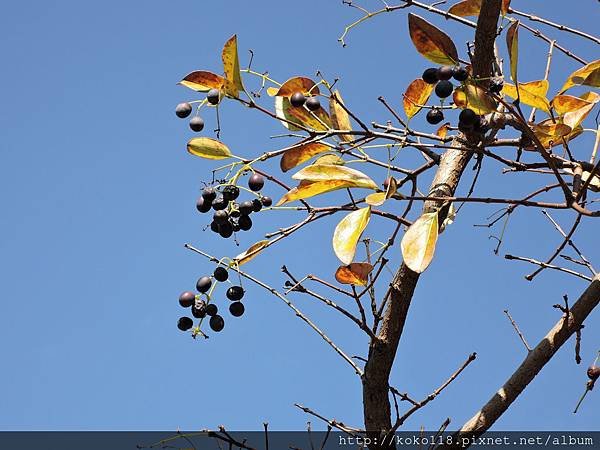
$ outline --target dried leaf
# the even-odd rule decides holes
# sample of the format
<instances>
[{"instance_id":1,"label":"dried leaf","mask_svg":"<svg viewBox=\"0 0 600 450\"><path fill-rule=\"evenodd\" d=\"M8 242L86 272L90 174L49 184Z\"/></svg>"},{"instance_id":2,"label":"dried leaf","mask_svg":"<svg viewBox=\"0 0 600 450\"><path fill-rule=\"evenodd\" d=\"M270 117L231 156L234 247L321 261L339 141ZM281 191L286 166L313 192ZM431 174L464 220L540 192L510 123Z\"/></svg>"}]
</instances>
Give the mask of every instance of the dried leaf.
<instances>
[{"instance_id":1,"label":"dried leaf","mask_svg":"<svg viewBox=\"0 0 600 450\"><path fill-rule=\"evenodd\" d=\"M453 5L448 11L451 14L462 17L474 16L478 16L481 8L482 0L463 0Z\"/></svg>"},{"instance_id":2,"label":"dried leaf","mask_svg":"<svg viewBox=\"0 0 600 450\"><path fill-rule=\"evenodd\" d=\"M544 147L548 149L554 146L563 144L563 138L568 142L571 138L569 136L572 130L571 127L559 122L553 123L551 119L547 119L531 127L534 133ZM534 145L527 147L527 149L535 149Z\"/></svg>"},{"instance_id":3,"label":"dried leaf","mask_svg":"<svg viewBox=\"0 0 600 450\"><path fill-rule=\"evenodd\" d=\"M340 189L352 187L356 187L352 182L343 180L335 180L312 182L313 181L302 180L298 186L293 188L289 191L277 202L276 207L292 201L309 198L320 194L329 192Z\"/></svg>"},{"instance_id":4,"label":"dried leaf","mask_svg":"<svg viewBox=\"0 0 600 450\"><path fill-rule=\"evenodd\" d=\"M409 119L416 115L421 110L422 106L426 104L434 88L434 85L426 83L423 79L419 78L411 82L404 93L403 100L403 104L405 113Z\"/></svg>"},{"instance_id":5,"label":"dried leaf","mask_svg":"<svg viewBox=\"0 0 600 450\"><path fill-rule=\"evenodd\" d=\"M340 105L344 104L339 91L336 90L330 97L329 102L331 121L332 127L338 130L351 130L352 128L349 115L345 109ZM339 139L348 142L353 140L353 135L349 134L341 134Z\"/></svg>"},{"instance_id":6,"label":"dried leaf","mask_svg":"<svg viewBox=\"0 0 600 450\"><path fill-rule=\"evenodd\" d=\"M443 139L444 138L446 137L449 130L450 122L447 122L440 126L436 132L436 135Z\"/></svg>"},{"instance_id":7,"label":"dried leaf","mask_svg":"<svg viewBox=\"0 0 600 450\"><path fill-rule=\"evenodd\" d=\"M430 213L425 213L410 226L403 237L401 243L401 247L404 263L413 271L417 273L422 273L430 264L434 255L438 234L438 212L432 212Z\"/></svg>"},{"instance_id":8,"label":"dried leaf","mask_svg":"<svg viewBox=\"0 0 600 450\"><path fill-rule=\"evenodd\" d=\"M538 80L525 83L519 83L519 96L520 102L536 108L550 114L550 105L546 95L549 85L548 80ZM515 86L509 83L504 83L502 93L512 98L517 99L517 90Z\"/></svg>"},{"instance_id":9,"label":"dried leaf","mask_svg":"<svg viewBox=\"0 0 600 450\"><path fill-rule=\"evenodd\" d=\"M600 68L596 68L587 76L581 84L584 85L595 87L600 87Z\"/></svg>"},{"instance_id":10,"label":"dried leaf","mask_svg":"<svg viewBox=\"0 0 600 450\"><path fill-rule=\"evenodd\" d=\"M257 242L249 247L248 249L236 256L233 260L238 265L242 265L248 262L256 257L261 252L263 248L270 244L270 240L264 240Z\"/></svg>"},{"instance_id":11,"label":"dried leaf","mask_svg":"<svg viewBox=\"0 0 600 450\"><path fill-rule=\"evenodd\" d=\"M563 123L574 129L583 122L583 121L594 107L596 103L587 101L580 98L567 95L557 95L552 101L552 105L554 109L559 115Z\"/></svg>"},{"instance_id":12,"label":"dried leaf","mask_svg":"<svg viewBox=\"0 0 600 450\"><path fill-rule=\"evenodd\" d=\"M345 216L337 225L334 232L332 242L334 251L336 255L343 263L347 265L351 263L354 257L356 251L356 247L359 240L370 219L371 207L365 207L352 212Z\"/></svg>"},{"instance_id":13,"label":"dried leaf","mask_svg":"<svg viewBox=\"0 0 600 450\"><path fill-rule=\"evenodd\" d=\"M318 142L314 142L306 144L288 150L283 154L280 163L280 167L283 172L285 172L301 164L316 155L322 153L329 151L330 147Z\"/></svg>"},{"instance_id":14,"label":"dried leaf","mask_svg":"<svg viewBox=\"0 0 600 450\"><path fill-rule=\"evenodd\" d=\"M298 180L313 181L330 181L334 180L339 181L346 181L351 183L355 187L360 187L372 189L377 189L377 184L365 174L357 170L348 167L337 165L329 165L321 164L308 166L293 175L292 178Z\"/></svg>"},{"instance_id":15,"label":"dried leaf","mask_svg":"<svg viewBox=\"0 0 600 450\"><path fill-rule=\"evenodd\" d=\"M419 16L409 13L408 17L410 37L418 52L431 61L440 64L455 65L458 61L458 53L455 45L449 36L439 29Z\"/></svg>"},{"instance_id":16,"label":"dried leaf","mask_svg":"<svg viewBox=\"0 0 600 450\"><path fill-rule=\"evenodd\" d=\"M502 0L501 8L501 12L502 16L504 16L508 13L509 7L510 9L511 0Z\"/></svg>"},{"instance_id":17,"label":"dried leaf","mask_svg":"<svg viewBox=\"0 0 600 450\"><path fill-rule=\"evenodd\" d=\"M343 165L346 163L345 162L341 156L334 154L328 154L322 156L318 158L314 161L313 165Z\"/></svg>"},{"instance_id":18,"label":"dried leaf","mask_svg":"<svg viewBox=\"0 0 600 450\"><path fill-rule=\"evenodd\" d=\"M288 97L297 92L301 92L305 95L318 95L320 92L315 82L309 78L297 76L289 79L280 87L275 95L280 96L284 96Z\"/></svg>"},{"instance_id":19,"label":"dried leaf","mask_svg":"<svg viewBox=\"0 0 600 450\"><path fill-rule=\"evenodd\" d=\"M519 21L517 20L507 29L506 40L510 62L510 71L512 81L518 84L517 77L518 53L518 33Z\"/></svg>"},{"instance_id":20,"label":"dried leaf","mask_svg":"<svg viewBox=\"0 0 600 450\"><path fill-rule=\"evenodd\" d=\"M192 154L206 159L219 160L228 158L232 155L228 147L220 141L211 138L203 137L198 138L194 138L189 141L187 145L187 151Z\"/></svg>"},{"instance_id":21,"label":"dried leaf","mask_svg":"<svg viewBox=\"0 0 600 450\"><path fill-rule=\"evenodd\" d=\"M293 125L294 123L299 124L300 121L290 114L290 109L294 108L287 97L281 97L277 96L279 97L275 97L275 115L279 118L281 123L290 131L298 131L302 129ZM285 119L287 120L280 120Z\"/></svg>"},{"instance_id":22,"label":"dried leaf","mask_svg":"<svg viewBox=\"0 0 600 450\"><path fill-rule=\"evenodd\" d=\"M315 111L311 112L306 107L294 107L290 105L286 112L293 117L293 121L299 123L308 128L319 131L323 131L331 129L331 120L327 112L321 107ZM290 102L287 97L283 97L284 101Z\"/></svg>"},{"instance_id":23,"label":"dried leaf","mask_svg":"<svg viewBox=\"0 0 600 450\"><path fill-rule=\"evenodd\" d=\"M574 86L582 84L586 81L587 77L600 68L600 60L596 60L577 70L570 75L567 79L565 83L561 88L560 93L564 92L568 89Z\"/></svg>"},{"instance_id":24,"label":"dried leaf","mask_svg":"<svg viewBox=\"0 0 600 450\"><path fill-rule=\"evenodd\" d=\"M208 71L194 71L185 76L178 84L182 85L198 92L206 92L212 89L221 89L225 81L223 77Z\"/></svg>"},{"instance_id":25,"label":"dried leaf","mask_svg":"<svg viewBox=\"0 0 600 450\"><path fill-rule=\"evenodd\" d=\"M363 286L367 284L369 274L373 271L373 266L368 263L352 263L346 266L341 266L336 270L335 277L338 282L342 284L349 284Z\"/></svg>"},{"instance_id":26,"label":"dried leaf","mask_svg":"<svg viewBox=\"0 0 600 450\"><path fill-rule=\"evenodd\" d=\"M472 84L466 84L454 90L453 99L456 106L462 109L467 108L471 108L476 114L483 115L495 111L497 108L497 104L493 98L487 94L485 90Z\"/></svg>"},{"instance_id":27,"label":"dried leaf","mask_svg":"<svg viewBox=\"0 0 600 450\"><path fill-rule=\"evenodd\" d=\"M385 192L379 192L370 194L365 198L365 202L370 205L375 206L381 206L384 202L395 194L397 190L397 182L394 177L390 177L387 188Z\"/></svg>"},{"instance_id":28,"label":"dried leaf","mask_svg":"<svg viewBox=\"0 0 600 450\"><path fill-rule=\"evenodd\" d=\"M225 77L224 90L225 94L235 98L239 97L239 91L244 90L240 72L237 45L237 36L233 35L225 44L223 48L222 55Z\"/></svg>"}]
</instances>

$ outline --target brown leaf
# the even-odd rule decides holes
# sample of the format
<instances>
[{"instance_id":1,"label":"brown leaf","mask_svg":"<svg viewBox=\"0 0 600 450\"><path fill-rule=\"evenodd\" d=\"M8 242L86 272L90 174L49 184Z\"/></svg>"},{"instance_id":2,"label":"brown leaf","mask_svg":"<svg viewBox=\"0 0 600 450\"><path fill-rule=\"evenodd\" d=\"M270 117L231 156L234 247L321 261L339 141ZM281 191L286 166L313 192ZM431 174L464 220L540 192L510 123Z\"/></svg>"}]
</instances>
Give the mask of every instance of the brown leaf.
<instances>
[{"instance_id":1,"label":"brown leaf","mask_svg":"<svg viewBox=\"0 0 600 450\"><path fill-rule=\"evenodd\" d=\"M338 130L351 130L352 128L349 115L345 109L340 105L344 104L339 91L336 90L330 97L329 102L332 127ZM353 140L353 135L349 134L341 134L340 139L347 142Z\"/></svg>"},{"instance_id":2,"label":"brown leaf","mask_svg":"<svg viewBox=\"0 0 600 450\"><path fill-rule=\"evenodd\" d=\"M333 249L337 257L346 265L350 264L354 258L356 247L360 238L370 219L371 208L368 206L349 213L339 222L335 229L332 240Z\"/></svg>"},{"instance_id":3,"label":"brown leaf","mask_svg":"<svg viewBox=\"0 0 600 450\"><path fill-rule=\"evenodd\" d=\"M478 16L481 8L482 0L463 0L453 5L448 11L450 13L462 17L474 16Z\"/></svg>"},{"instance_id":4,"label":"brown leaf","mask_svg":"<svg viewBox=\"0 0 600 450\"><path fill-rule=\"evenodd\" d=\"M507 46L510 62L510 68L511 78L513 82L518 83L517 78L518 52L518 33L519 21L517 20L507 29L506 40Z\"/></svg>"},{"instance_id":5,"label":"brown leaf","mask_svg":"<svg viewBox=\"0 0 600 450\"><path fill-rule=\"evenodd\" d=\"M497 107L497 104L493 98L487 94L485 90L472 84L466 84L454 90L453 99L456 106L462 109L467 108L471 108L476 114L483 115L495 111Z\"/></svg>"},{"instance_id":6,"label":"brown leaf","mask_svg":"<svg viewBox=\"0 0 600 450\"><path fill-rule=\"evenodd\" d=\"M202 92L206 92L212 89L221 89L225 81L223 77L208 71L194 71L185 76L178 84L182 85L196 91Z\"/></svg>"},{"instance_id":7,"label":"brown leaf","mask_svg":"<svg viewBox=\"0 0 600 450\"><path fill-rule=\"evenodd\" d=\"M348 284L364 286L367 284L369 274L373 271L373 266L368 263L352 263L346 266L341 266L336 270L335 277L338 282L342 284Z\"/></svg>"},{"instance_id":8,"label":"brown leaf","mask_svg":"<svg viewBox=\"0 0 600 450\"><path fill-rule=\"evenodd\" d=\"M283 154L280 163L280 167L283 172L285 172L301 164L316 155L322 153L329 151L330 147L318 142L314 142L306 144L288 150Z\"/></svg>"},{"instance_id":9,"label":"brown leaf","mask_svg":"<svg viewBox=\"0 0 600 450\"><path fill-rule=\"evenodd\" d=\"M404 111L409 119L416 115L427 102L433 90L434 86L433 84L426 83L423 79L419 78L411 82L404 93L403 100Z\"/></svg>"},{"instance_id":10,"label":"brown leaf","mask_svg":"<svg viewBox=\"0 0 600 450\"><path fill-rule=\"evenodd\" d=\"M225 44L223 48L222 55L225 77L224 90L225 94L235 98L239 97L239 91L244 90L240 72L237 45L237 36L233 35Z\"/></svg>"},{"instance_id":11,"label":"brown leaf","mask_svg":"<svg viewBox=\"0 0 600 450\"><path fill-rule=\"evenodd\" d=\"M280 87L275 95L280 96L284 96L288 97L297 92L301 92L305 95L318 95L320 92L314 81L308 78L297 76L289 79Z\"/></svg>"},{"instance_id":12,"label":"brown leaf","mask_svg":"<svg viewBox=\"0 0 600 450\"><path fill-rule=\"evenodd\" d=\"M265 247L270 244L270 240L262 240L252 245L245 251L236 256L233 260L238 265L242 265L248 262L256 257L260 252Z\"/></svg>"},{"instance_id":13,"label":"brown leaf","mask_svg":"<svg viewBox=\"0 0 600 450\"><path fill-rule=\"evenodd\" d=\"M455 45L449 36L439 29L419 16L409 13L408 17L410 37L418 52L431 61L440 64L455 65L458 61L458 53Z\"/></svg>"}]
</instances>

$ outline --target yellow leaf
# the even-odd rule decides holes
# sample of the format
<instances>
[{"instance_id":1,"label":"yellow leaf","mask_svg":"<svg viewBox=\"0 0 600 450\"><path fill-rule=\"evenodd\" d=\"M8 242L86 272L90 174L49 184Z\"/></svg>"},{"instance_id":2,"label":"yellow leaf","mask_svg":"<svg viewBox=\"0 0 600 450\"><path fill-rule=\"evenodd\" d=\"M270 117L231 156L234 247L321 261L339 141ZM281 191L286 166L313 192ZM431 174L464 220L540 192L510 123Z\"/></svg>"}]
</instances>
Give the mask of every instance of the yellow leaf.
<instances>
[{"instance_id":1,"label":"yellow leaf","mask_svg":"<svg viewBox=\"0 0 600 450\"><path fill-rule=\"evenodd\" d=\"M574 86L582 84L585 82L587 77L595 71L600 68L600 60L596 60L577 70L570 75L567 79L565 83L561 88L560 93L564 92L568 89Z\"/></svg>"},{"instance_id":2,"label":"yellow leaf","mask_svg":"<svg viewBox=\"0 0 600 450\"><path fill-rule=\"evenodd\" d=\"M370 194L365 198L365 202L370 205L375 206L381 206L384 202L395 194L397 190L397 182L394 177L390 177L388 183L387 188L385 192L379 192Z\"/></svg>"},{"instance_id":3,"label":"yellow leaf","mask_svg":"<svg viewBox=\"0 0 600 450\"><path fill-rule=\"evenodd\" d=\"M248 262L256 257L260 252L265 247L270 244L270 240L262 240L252 245L245 251L236 256L233 260L237 265L242 265Z\"/></svg>"},{"instance_id":4,"label":"yellow leaf","mask_svg":"<svg viewBox=\"0 0 600 450\"><path fill-rule=\"evenodd\" d=\"M224 91L227 95L236 98L239 96L239 91L244 89L242 82L239 65L237 45L237 36L233 35L224 45L222 53L222 58L225 76Z\"/></svg>"},{"instance_id":5,"label":"yellow leaf","mask_svg":"<svg viewBox=\"0 0 600 450\"><path fill-rule=\"evenodd\" d=\"M298 186L293 188L289 191L277 202L276 207L292 201L296 200L309 198L319 194L325 193L344 188L356 187L352 182L343 180L338 180L318 181L316 182L304 180L300 182Z\"/></svg>"},{"instance_id":6,"label":"yellow leaf","mask_svg":"<svg viewBox=\"0 0 600 450\"><path fill-rule=\"evenodd\" d=\"M332 127L338 130L351 130L352 126L350 120L349 115L345 109L340 105L344 104L339 91L336 90L330 97L329 102ZM347 142L353 140L353 135L349 134L341 134L340 139Z\"/></svg>"},{"instance_id":7,"label":"yellow leaf","mask_svg":"<svg viewBox=\"0 0 600 450\"><path fill-rule=\"evenodd\" d=\"M275 99L275 115L279 118L281 123L290 131L298 131L302 129L292 124L297 124L301 125L300 121L290 114L290 111L293 107L287 97L283 97L277 96ZM287 120L280 120L285 119Z\"/></svg>"},{"instance_id":8,"label":"yellow leaf","mask_svg":"<svg viewBox=\"0 0 600 450\"><path fill-rule=\"evenodd\" d=\"M510 68L511 78L513 82L517 83L517 75L518 53L518 31L519 21L517 20L507 29L506 40L510 62Z\"/></svg>"},{"instance_id":9,"label":"yellow leaf","mask_svg":"<svg viewBox=\"0 0 600 450\"><path fill-rule=\"evenodd\" d=\"M404 111L409 119L416 115L427 102L433 90L434 86L433 84L426 83L423 79L419 78L411 82L404 93L403 100Z\"/></svg>"},{"instance_id":10,"label":"yellow leaf","mask_svg":"<svg viewBox=\"0 0 600 450\"><path fill-rule=\"evenodd\" d=\"M271 97L276 96L279 89L280 88L272 87L268 87L266 91L269 96Z\"/></svg>"},{"instance_id":11,"label":"yellow leaf","mask_svg":"<svg viewBox=\"0 0 600 450\"><path fill-rule=\"evenodd\" d=\"M482 0L463 0L453 5L448 11L450 13L462 17L474 16L478 16L480 11L481 7Z\"/></svg>"},{"instance_id":12,"label":"yellow leaf","mask_svg":"<svg viewBox=\"0 0 600 450\"><path fill-rule=\"evenodd\" d=\"M351 183L355 187L360 187L373 189L377 189L377 184L365 174L357 170L347 167L339 165L329 165L322 164L318 165L311 165L304 168L292 176L293 179L309 181L313 182L318 181L346 181Z\"/></svg>"},{"instance_id":13,"label":"yellow leaf","mask_svg":"<svg viewBox=\"0 0 600 450\"><path fill-rule=\"evenodd\" d=\"M318 95L320 92L315 82L309 78L305 77L297 76L289 79L280 87L275 95L288 97L292 95L297 92L301 92L305 95Z\"/></svg>"},{"instance_id":14,"label":"yellow leaf","mask_svg":"<svg viewBox=\"0 0 600 450\"><path fill-rule=\"evenodd\" d=\"M455 45L449 36L435 26L416 15L409 13L408 17L410 37L418 52L431 61L440 64L455 65L458 61L458 53Z\"/></svg>"},{"instance_id":15,"label":"yellow leaf","mask_svg":"<svg viewBox=\"0 0 600 450\"><path fill-rule=\"evenodd\" d=\"M440 126L436 132L436 135L443 139L444 138L446 137L449 130L450 123L448 122L447 122Z\"/></svg>"},{"instance_id":16,"label":"yellow leaf","mask_svg":"<svg viewBox=\"0 0 600 450\"><path fill-rule=\"evenodd\" d=\"M581 84L584 85L595 87L600 87L600 68L596 68L588 75L585 78Z\"/></svg>"},{"instance_id":17,"label":"yellow leaf","mask_svg":"<svg viewBox=\"0 0 600 450\"><path fill-rule=\"evenodd\" d=\"M221 89L225 81L223 77L208 71L194 71L185 76L178 84L182 85L196 91L202 92L206 92L212 89Z\"/></svg>"},{"instance_id":18,"label":"yellow leaf","mask_svg":"<svg viewBox=\"0 0 600 450\"><path fill-rule=\"evenodd\" d=\"M187 145L187 151L192 154L206 159L219 160L228 158L232 155L228 147L219 141L211 138L203 137L198 138L194 138L189 141Z\"/></svg>"},{"instance_id":19,"label":"yellow leaf","mask_svg":"<svg viewBox=\"0 0 600 450\"><path fill-rule=\"evenodd\" d=\"M547 80L537 80L525 83L519 83L519 94L520 102L536 108L550 114L550 107L548 99L545 97L548 90L549 84ZM502 93L512 98L517 99L517 90L515 86L509 83L504 83Z\"/></svg>"},{"instance_id":20,"label":"yellow leaf","mask_svg":"<svg viewBox=\"0 0 600 450\"><path fill-rule=\"evenodd\" d=\"M544 147L548 149L553 146L560 145L563 143L563 139L568 142L572 137L569 136L572 130L569 126L559 122L553 123L551 119L547 119L531 127L534 133ZM534 145L528 147L528 149L535 149Z\"/></svg>"},{"instance_id":21,"label":"yellow leaf","mask_svg":"<svg viewBox=\"0 0 600 450\"><path fill-rule=\"evenodd\" d=\"M352 212L345 216L337 225L334 232L332 241L335 254L343 263L347 265L351 263L354 257L356 251L356 247L361 235L369 222L371 209L370 207L365 207Z\"/></svg>"},{"instance_id":22,"label":"yellow leaf","mask_svg":"<svg viewBox=\"0 0 600 450\"><path fill-rule=\"evenodd\" d=\"M417 273L422 273L430 264L434 255L438 234L438 212L432 212L430 213L425 213L410 226L403 237L401 243L401 247L404 263L413 271Z\"/></svg>"},{"instance_id":23,"label":"yellow leaf","mask_svg":"<svg viewBox=\"0 0 600 450\"><path fill-rule=\"evenodd\" d=\"M321 156L314 161L313 165L344 165L345 161L339 156L334 154L329 154Z\"/></svg>"},{"instance_id":24,"label":"yellow leaf","mask_svg":"<svg viewBox=\"0 0 600 450\"><path fill-rule=\"evenodd\" d=\"M497 105L493 98L488 95L485 90L477 86L470 84L466 84L454 90L453 99L456 106L462 109L469 108L479 115L483 115L495 111L497 107Z\"/></svg>"},{"instance_id":25,"label":"yellow leaf","mask_svg":"<svg viewBox=\"0 0 600 450\"><path fill-rule=\"evenodd\" d=\"M364 286L367 284L368 276L373 270L373 266L368 263L352 263L346 266L341 266L336 270L335 277L338 282L342 284L348 284Z\"/></svg>"},{"instance_id":26,"label":"yellow leaf","mask_svg":"<svg viewBox=\"0 0 600 450\"><path fill-rule=\"evenodd\" d=\"M313 143L304 144L286 151L282 156L280 163L280 167L283 172L285 172L301 164L316 155L322 153L329 151L330 147L318 142L311 142Z\"/></svg>"},{"instance_id":27,"label":"yellow leaf","mask_svg":"<svg viewBox=\"0 0 600 450\"><path fill-rule=\"evenodd\" d=\"M552 106L559 115L563 123L573 129L583 122L583 121L594 107L596 103L584 100L580 98L567 95L557 95L552 101Z\"/></svg>"},{"instance_id":28,"label":"yellow leaf","mask_svg":"<svg viewBox=\"0 0 600 450\"><path fill-rule=\"evenodd\" d=\"M293 117L293 121L313 130L324 131L331 128L331 119L325 110L321 107L315 111L310 111L303 106L299 107L294 107L290 105L285 112ZM281 97L285 103L289 104L289 101L287 97Z\"/></svg>"}]
</instances>

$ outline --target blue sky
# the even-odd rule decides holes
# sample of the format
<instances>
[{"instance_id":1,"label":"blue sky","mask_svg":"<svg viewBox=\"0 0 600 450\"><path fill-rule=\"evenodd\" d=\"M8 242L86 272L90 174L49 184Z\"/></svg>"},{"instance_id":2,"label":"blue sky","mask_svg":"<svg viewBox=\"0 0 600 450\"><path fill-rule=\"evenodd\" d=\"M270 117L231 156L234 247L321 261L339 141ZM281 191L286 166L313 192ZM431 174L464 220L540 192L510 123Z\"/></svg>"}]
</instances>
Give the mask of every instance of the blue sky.
<instances>
[{"instance_id":1,"label":"blue sky","mask_svg":"<svg viewBox=\"0 0 600 450\"><path fill-rule=\"evenodd\" d=\"M405 87L429 65L409 43L405 11L377 18L352 31L345 49L336 41L344 26L357 18L357 12L334 1L276 2L211 2L107 1L100 3L65 1L58 2L10 2L0 18L0 47L5 63L0 75L0 197L4 211L0 216L0 343L4 364L1 373L0 429L9 430L107 430L198 429L223 424L232 429L261 429L263 420L280 430L304 428L307 417L293 406L296 401L351 425L362 426L361 387L355 374L279 300L249 283L244 318L227 319L225 330L207 341L195 341L176 329L179 292L193 288L198 277L214 270L206 260L182 248L187 241L217 256L235 255L275 227L301 219L300 213L270 212L258 214L254 231L241 235L240 247L202 231L208 220L193 207L203 181L208 181L213 164L188 155L184 144L194 134L173 114L176 103L198 97L175 82L195 68L221 72L220 50L225 40L237 32L242 65L247 65L249 48L255 52L254 67L282 81L294 75L313 76L318 68L329 78L340 77L339 87L347 104L369 121L389 119L375 98L382 95L398 106ZM488 229L473 228L497 208L476 205L466 207L440 241L435 260L419 284L390 382L420 399L441 384L473 350L480 356L461 378L405 426L435 428L449 415L455 427L463 423L488 399L524 357L524 350L502 311L508 307L530 342L535 344L559 317L552 307L566 292L575 300L586 283L557 273L544 273L531 284L522 278L532 268L494 255ZM570 413L585 385L585 369L600 348L598 312L591 315L583 334L581 367L573 362L573 342L569 342L497 424L497 429L597 429L598 392L592 392L578 415ZM246 266L248 271L278 288L285 281L279 269L284 262L296 274L316 273L330 279L338 264L330 248L330 237L339 217L320 222ZM222 138L237 155L251 156L286 144L268 137L284 131L280 124L232 102L221 105ZM558 243L558 235L539 211L522 211L511 220L503 251L545 259ZM307 297L291 297L350 354L366 355L367 342L352 325ZM574 9L552 0L538 14L593 33L598 2L585 0ZM513 174L501 175L493 162L485 168L479 192L517 196L534 189ZM529 80L542 78L547 47L522 33L521 78ZM597 224L585 219L575 240L591 259L597 258ZM553 92L578 64L556 52L551 76ZM562 35L559 41L590 61L598 58L598 48L585 41ZM462 56L469 30L419 12L455 36ZM390 225L374 220L367 234L383 240ZM593 140L584 134L573 151L588 156ZM278 198L283 192L268 184L264 192ZM537 5L516 0L514 6L526 10ZM205 135L214 127L214 117L208 113ZM554 214L567 227L568 215ZM400 259L396 245L391 265ZM264 166L276 172L277 163Z\"/></svg>"}]
</instances>

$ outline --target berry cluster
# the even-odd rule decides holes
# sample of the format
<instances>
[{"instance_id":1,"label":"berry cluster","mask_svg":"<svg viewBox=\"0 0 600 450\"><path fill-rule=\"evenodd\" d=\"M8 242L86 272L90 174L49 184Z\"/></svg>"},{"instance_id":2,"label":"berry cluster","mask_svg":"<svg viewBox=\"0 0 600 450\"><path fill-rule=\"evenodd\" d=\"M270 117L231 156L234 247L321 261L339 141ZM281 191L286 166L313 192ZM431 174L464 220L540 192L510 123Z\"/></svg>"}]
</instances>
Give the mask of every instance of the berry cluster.
<instances>
[{"instance_id":1,"label":"berry cluster","mask_svg":"<svg viewBox=\"0 0 600 450\"><path fill-rule=\"evenodd\" d=\"M485 127L487 123L484 117L478 115L472 110L467 108L461 111L459 115L458 129L463 132L482 131Z\"/></svg>"},{"instance_id":2,"label":"berry cluster","mask_svg":"<svg viewBox=\"0 0 600 450\"><path fill-rule=\"evenodd\" d=\"M176 115L180 118L187 118L191 114L192 110L192 106L189 102L184 102L177 105L175 111ZM195 132L199 132L203 130L204 126L204 120L199 115L195 115L197 116L192 117L189 123L190 128ZM207 102L212 105L216 105L220 102L221 98L221 92L217 89L212 89L208 91L206 99Z\"/></svg>"},{"instance_id":3,"label":"berry cluster","mask_svg":"<svg viewBox=\"0 0 600 450\"><path fill-rule=\"evenodd\" d=\"M215 332L219 332L223 330L225 323L224 318L218 314L219 310L216 304L211 303L212 292L208 293L213 283L213 279L219 282L224 282L228 280L229 276L228 272L223 266L218 266L214 271L212 276L203 276L199 278L196 284L196 289L200 294L196 294L190 291L186 291L181 294L179 298L179 304L185 308L191 308L191 313L194 318L199 319L203 319L208 316L210 328ZM231 285L226 292L226 296L231 302L229 306L229 311L232 316L239 317L243 315L245 311L245 307L241 301L245 292L241 285ZM177 327L182 331L187 331L193 327L193 319L184 315L178 319ZM206 301L201 299L202 293L207 297Z\"/></svg>"},{"instance_id":4,"label":"berry cluster","mask_svg":"<svg viewBox=\"0 0 600 450\"><path fill-rule=\"evenodd\" d=\"M454 90L454 86L449 80L452 78L462 83L467 79L469 75L466 69L462 67L443 66L438 68L429 68L424 71L421 78L428 84L435 84L435 93L439 98L444 99L450 96ZM433 108L427 113L426 120L432 124L439 124L444 118L442 110L437 108Z\"/></svg>"},{"instance_id":5,"label":"berry cluster","mask_svg":"<svg viewBox=\"0 0 600 450\"><path fill-rule=\"evenodd\" d=\"M210 187L205 188L196 203L196 207L199 212L204 213L214 210L213 219L210 225L211 230L225 238L231 237L234 232L251 230L252 226L251 213L260 211L264 207L270 207L272 204L272 199L267 196L261 196L252 200L247 200L240 203L236 201L240 195L240 191L239 187L233 184L227 184L217 189ZM255 173L248 179L248 186L251 192L258 192L263 188L265 181L262 175Z\"/></svg>"},{"instance_id":6,"label":"berry cluster","mask_svg":"<svg viewBox=\"0 0 600 450\"><path fill-rule=\"evenodd\" d=\"M302 92L296 92L290 96L290 104L294 107L298 108L304 106L309 110L313 112L317 110L321 107L319 99L315 96L311 96L307 98Z\"/></svg>"}]
</instances>

